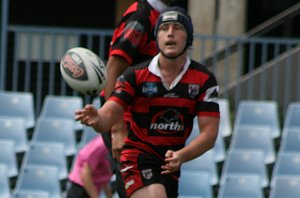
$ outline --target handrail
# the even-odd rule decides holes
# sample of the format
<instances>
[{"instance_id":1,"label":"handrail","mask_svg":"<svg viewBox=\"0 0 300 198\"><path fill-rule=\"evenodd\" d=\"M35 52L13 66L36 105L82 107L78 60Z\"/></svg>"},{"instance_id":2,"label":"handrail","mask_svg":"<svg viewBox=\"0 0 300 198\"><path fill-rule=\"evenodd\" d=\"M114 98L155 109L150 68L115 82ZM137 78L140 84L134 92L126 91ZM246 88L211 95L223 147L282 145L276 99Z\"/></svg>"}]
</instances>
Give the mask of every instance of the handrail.
<instances>
[{"instance_id":1,"label":"handrail","mask_svg":"<svg viewBox=\"0 0 300 198\"><path fill-rule=\"evenodd\" d=\"M1 20L1 24L0 25L1 29L0 32L1 30L0 36L1 34L0 51L0 79L3 79L6 71L4 65L6 61L5 57L6 59L5 51L7 44L7 35L5 31L8 21L8 13L9 1L4 1L1 1L2 10L1 11L2 16L0 16ZM6 84L2 83L0 85L0 91L3 90L4 90L5 85Z\"/></svg>"},{"instance_id":2,"label":"handrail","mask_svg":"<svg viewBox=\"0 0 300 198\"><path fill-rule=\"evenodd\" d=\"M275 16L266 21L254 28L242 35L242 37L247 38L255 36L259 36L275 28L289 20L294 17L300 14L300 2L299 2ZM236 40L231 42L226 46L223 49L219 50L203 60L202 63L207 66L212 66L215 61L223 59L225 56L226 51L228 51L228 50L232 52L236 51L238 48L238 43L240 43Z\"/></svg>"}]
</instances>

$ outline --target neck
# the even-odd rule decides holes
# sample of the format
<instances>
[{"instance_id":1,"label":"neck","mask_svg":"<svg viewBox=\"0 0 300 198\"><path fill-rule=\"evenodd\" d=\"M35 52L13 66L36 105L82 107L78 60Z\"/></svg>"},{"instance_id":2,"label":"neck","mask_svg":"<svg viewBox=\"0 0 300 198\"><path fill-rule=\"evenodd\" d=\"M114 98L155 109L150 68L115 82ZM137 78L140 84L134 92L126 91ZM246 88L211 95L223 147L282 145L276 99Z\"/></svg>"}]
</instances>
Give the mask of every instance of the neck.
<instances>
[{"instance_id":1,"label":"neck","mask_svg":"<svg viewBox=\"0 0 300 198\"><path fill-rule=\"evenodd\" d=\"M165 57L162 55L160 55L158 61L159 67L162 72L167 72L171 75L178 75L181 71L183 67L187 60L187 54L185 53L174 59L170 59Z\"/></svg>"}]
</instances>

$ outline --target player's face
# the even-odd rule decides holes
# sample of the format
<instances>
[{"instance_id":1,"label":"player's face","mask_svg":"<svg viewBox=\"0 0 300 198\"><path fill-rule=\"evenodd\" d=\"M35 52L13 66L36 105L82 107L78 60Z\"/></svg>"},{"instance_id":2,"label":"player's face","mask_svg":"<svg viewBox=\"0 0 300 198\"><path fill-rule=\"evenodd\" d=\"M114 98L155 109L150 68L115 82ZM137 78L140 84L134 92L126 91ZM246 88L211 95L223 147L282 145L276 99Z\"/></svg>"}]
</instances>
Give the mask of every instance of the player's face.
<instances>
[{"instance_id":1,"label":"player's face","mask_svg":"<svg viewBox=\"0 0 300 198\"><path fill-rule=\"evenodd\" d=\"M182 25L178 23L171 22L169 23L164 23L159 27L157 36L157 40L159 47L160 51L164 54L171 57L175 56L181 53L184 49L186 45L187 35L185 29Z\"/></svg>"}]
</instances>

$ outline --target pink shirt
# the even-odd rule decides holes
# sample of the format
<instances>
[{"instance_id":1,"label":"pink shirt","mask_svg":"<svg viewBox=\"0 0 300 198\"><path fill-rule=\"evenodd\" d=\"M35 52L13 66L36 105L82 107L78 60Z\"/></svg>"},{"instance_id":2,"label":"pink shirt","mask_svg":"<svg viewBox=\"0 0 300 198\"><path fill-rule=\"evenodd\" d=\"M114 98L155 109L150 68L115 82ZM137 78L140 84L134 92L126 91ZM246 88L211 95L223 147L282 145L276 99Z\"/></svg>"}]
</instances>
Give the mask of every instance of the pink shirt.
<instances>
[{"instance_id":1,"label":"pink shirt","mask_svg":"<svg viewBox=\"0 0 300 198\"><path fill-rule=\"evenodd\" d=\"M69 180L73 182L82 186L83 186L81 179L80 173L83 166L85 162L89 165L92 171L92 175L93 181L97 188L99 192L107 182L109 182L112 176L112 173L111 168L109 162L107 158L108 154L108 151L105 145L101 136L102 135L99 135L92 140L81 149L80 150L77 155L75 163L69 175Z\"/></svg>"}]
</instances>

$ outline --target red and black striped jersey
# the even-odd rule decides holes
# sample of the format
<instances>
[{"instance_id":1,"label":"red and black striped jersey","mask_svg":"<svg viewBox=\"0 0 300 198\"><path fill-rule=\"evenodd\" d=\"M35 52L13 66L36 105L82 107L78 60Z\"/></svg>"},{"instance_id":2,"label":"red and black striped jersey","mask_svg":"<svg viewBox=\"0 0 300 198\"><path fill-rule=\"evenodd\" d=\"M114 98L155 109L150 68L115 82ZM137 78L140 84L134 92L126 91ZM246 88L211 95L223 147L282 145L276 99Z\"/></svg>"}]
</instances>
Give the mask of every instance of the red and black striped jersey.
<instances>
[{"instance_id":1,"label":"red and black striped jersey","mask_svg":"<svg viewBox=\"0 0 300 198\"><path fill-rule=\"evenodd\" d=\"M125 12L122 17L121 21L115 29L112 39L111 43L109 56L116 55L123 57L127 61L129 65L134 65L149 59L156 55L158 52L154 36L154 29L156 21L159 15L159 12L150 6L150 4L145 0L139 0L132 4Z\"/></svg>"},{"instance_id":2,"label":"red and black striped jersey","mask_svg":"<svg viewBox=\"0 0 300 198\"><path fill-rule=\"evenodd\" d=\"M120 104L126 109L129 105L132 114L129 135L125 143L125 148L136 148L151 153L163 158L165 153L168 149L177 150L184 146L193 126L193 120L195 116L208 116L219 117L219 106L217 100L219 90L215 76L204 66L188 58L185 69L181 78L171 89L165 87L160 77L152 72L151 67L156 64L157 68L157 61L159 54L152 59L152 60L130 68L118 79L116 86L109 100L115 101Z\"/></svg>"}]
</instances>

